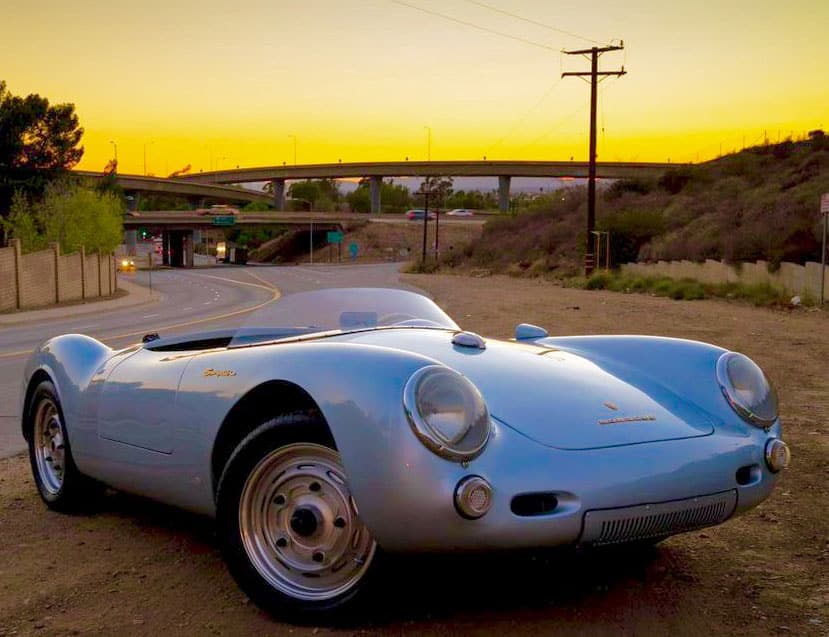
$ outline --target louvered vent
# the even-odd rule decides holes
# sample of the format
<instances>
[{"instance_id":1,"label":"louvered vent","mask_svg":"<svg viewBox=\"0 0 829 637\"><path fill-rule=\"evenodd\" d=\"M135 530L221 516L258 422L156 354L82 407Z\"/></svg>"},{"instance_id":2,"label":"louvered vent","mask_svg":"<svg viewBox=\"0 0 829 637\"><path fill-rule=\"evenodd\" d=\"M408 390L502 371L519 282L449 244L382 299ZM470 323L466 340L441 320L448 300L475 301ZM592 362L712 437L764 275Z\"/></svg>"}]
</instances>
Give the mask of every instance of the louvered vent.
<instances>
[{"instance_id":1,"label":"louvered vent","mask_svg":"<svg viewBox=\"0 0 829 637\"><path fill-rule=\"evenodd\" d=\"M722 493L682 500L615 509L589 511L585 513L584 528L581 539L581 543L598 544L612 544L667 536L721 523L731 516L736 506L736 490Z\"/></svg>"}]
</instances>

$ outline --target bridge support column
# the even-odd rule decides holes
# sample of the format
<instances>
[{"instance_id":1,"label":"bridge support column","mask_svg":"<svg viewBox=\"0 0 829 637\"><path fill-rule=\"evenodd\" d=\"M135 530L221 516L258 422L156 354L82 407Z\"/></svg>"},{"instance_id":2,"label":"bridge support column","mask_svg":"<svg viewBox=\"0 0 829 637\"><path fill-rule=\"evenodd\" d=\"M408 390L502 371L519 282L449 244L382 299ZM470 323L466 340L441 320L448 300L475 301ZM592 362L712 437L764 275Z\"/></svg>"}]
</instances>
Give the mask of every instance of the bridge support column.
<instances>
[{"instance_id":1,"label":"bridge support column","mask_svg":"<svg viewBox=\"0 0 829 637\"><path fill-rule=\"evenodd\" d=\"M273 204L276 210L283 211L285 202L285 179L279 178L272 180L273 192L273 198L274 196Z\"/></svg>"},{"instance_id":2,"label":"bridge support column","mask_svg":"<svg viewBox=\"0 0 829 637\"><path fill-rule=\"evenodd\" d=\"M131 256L135 256L137 252L137 230L133 229L125 230L125 239L126 251L127 255Z\"/></svg>"},{"instance_id":3,"label":"bridge support column","mask_svg":"<svg viewBox=\"0 0 829 637\"><path fill-rule=\"evenodd\" d=\"M498 195L499 203L499 210L502 212L509 212L510 194L510 190L511 176L502 176L504 175L498 177L499 183L499 191Z\"/></svg>"},{"instance_id":4,"label":"bridge support column","mask_svg":"<svg viewBox=\"0 0 829 637\"><path fill-rule=\"evenodd\" d=\"M170 234L168 230L162 230L162 265L169 266L170 264Z\"/></svg>"},{"instance_id":5,"label":"bridge support column","mask_svg":"<svg viewBox=\"0 0 829 637\"><path fill-rule=\"evenodd\" d=\"M371 214L380 214L382 210L381 207L381 195L382 177L371 176L369 180L370 190Z\"/></svg>"}]
</instances>

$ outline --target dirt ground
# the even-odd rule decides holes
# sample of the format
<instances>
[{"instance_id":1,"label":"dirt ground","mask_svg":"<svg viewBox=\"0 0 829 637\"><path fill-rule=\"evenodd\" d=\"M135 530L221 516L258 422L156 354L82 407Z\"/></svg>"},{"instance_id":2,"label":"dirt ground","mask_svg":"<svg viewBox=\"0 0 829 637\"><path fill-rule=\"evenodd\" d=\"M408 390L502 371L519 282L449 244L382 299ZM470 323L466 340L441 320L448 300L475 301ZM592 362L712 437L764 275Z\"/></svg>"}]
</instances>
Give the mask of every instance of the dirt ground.
<instances>
[{"instance_id":1,"label":"dirt ground","mask_svg":"<svg viewBox=\"0 0 829 637\"><path fill-rule=\"evenodd\" d=\"M425 289L465 328L507 338L517 322L545 325L552 334L601 333L649 333L706 340L753 356L778 386L787 442L792 446L793 462L770 499L752 512L715 528L671 538L652 550L637 553L561 554L474 559L452 558L395 561L386 593L361 624L343 629L300 627L278 623L256 609L238 590L218 557L209 521L123 494L110 494L99 513L89 516L66 516L48 512L36 496L25 457L0 460L0 635L341 635L829 635L829 317L826 312L765 310L723 301L680 302L648 296L564 289L543 282L495 277L482 278L442 276L408 276L406 280Z\"/></svg>"},{"instance_id":2,"label":"dirt ground","mask_svg":"<svg viewBox=\"0 0 829 637\"><path fill-rule=\"evenodd\" d=\"M399 260L417 256L422 253L423 221L412 221L405 223L367 223L345 233L342 245L342 262L351 262L348 250L350 243L358 243L357 263L370 263ZM472 221L454 219L448 221L441 216L438 234L438 247L441 254L460 249L482 233L483 224ZM314 252L314 262L323 263L338 259L336 246L320 248ZM427 250L430 257L434 252L436 230L434 221L429 221L427 228Z\"/></svg>"}]
</instances>

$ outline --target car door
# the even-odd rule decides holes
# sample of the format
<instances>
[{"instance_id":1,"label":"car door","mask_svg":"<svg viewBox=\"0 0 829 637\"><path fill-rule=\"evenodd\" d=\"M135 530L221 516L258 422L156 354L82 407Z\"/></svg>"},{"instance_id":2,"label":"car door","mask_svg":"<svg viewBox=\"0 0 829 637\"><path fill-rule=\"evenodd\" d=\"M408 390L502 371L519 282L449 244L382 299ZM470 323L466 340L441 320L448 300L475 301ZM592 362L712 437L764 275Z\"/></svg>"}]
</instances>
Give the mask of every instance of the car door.
<instances>
[{"instance_id":1,"label":"car door","mask_svg":"<svg viewBox=\"0 0 829 637\"><path fill-rule=\"evenodd\" d=\"M176 395L181 377L193 357L193 353L156 352L143 348L115 368L105 382L99 404L98 415L98 436L103 439L166 454L172 453L176 418Z\"/></svg>"}]
</instances>

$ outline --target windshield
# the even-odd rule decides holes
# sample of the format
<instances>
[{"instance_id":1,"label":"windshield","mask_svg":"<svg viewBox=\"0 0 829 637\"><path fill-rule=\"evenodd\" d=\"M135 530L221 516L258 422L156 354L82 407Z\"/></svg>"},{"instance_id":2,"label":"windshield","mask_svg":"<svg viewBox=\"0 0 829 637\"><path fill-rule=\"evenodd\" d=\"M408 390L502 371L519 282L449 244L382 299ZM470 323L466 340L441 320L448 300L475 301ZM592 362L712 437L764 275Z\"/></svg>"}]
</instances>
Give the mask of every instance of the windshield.
<instances>
[{"instance_id":1,"label":"windshield","mask_svg":"<svg viewBox=\"0 0 829 637\"><path fill-rule=\"evenodd\" d=\"M393 325L404 327L436 327L457 330L458 326L431 300L421 295L400 289L378 288L334 288L287 295L251 314L240 329L234 335L230 346L248 345L252 343L328 331L353 331Z\"/></svg>"}]
</instances>

